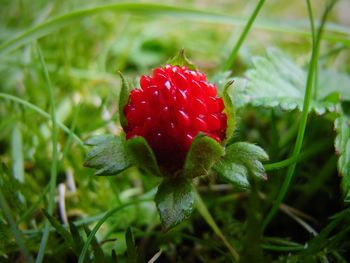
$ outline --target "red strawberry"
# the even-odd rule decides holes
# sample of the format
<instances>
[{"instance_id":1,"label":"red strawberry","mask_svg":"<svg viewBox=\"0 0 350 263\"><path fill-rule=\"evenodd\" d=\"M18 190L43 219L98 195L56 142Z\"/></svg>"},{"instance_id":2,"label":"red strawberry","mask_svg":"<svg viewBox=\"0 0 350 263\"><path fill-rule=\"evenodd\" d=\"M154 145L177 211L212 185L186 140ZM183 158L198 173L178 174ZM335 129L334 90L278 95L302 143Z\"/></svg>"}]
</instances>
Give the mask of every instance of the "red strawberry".
<instances>
[{"instance_id":1,"label":"red strawberry","mask_svg":"<svg viewBox=\"0 0 350 263\"><path fill-rule=\"evenodd\" d=\"M227 115L223 113L224 107L223 100L217 96L217 90L215 85L207 82L204 74L198 71L190 70L184 66L181 67L177 66L167 65L162 68L157 68L153 70L153 76L142 76L140 80L141 89L135 89L130 92L128 104L124 107L124 113L127 120L127 124L124 128L127 139L137 136L143 136L148 142L154 151L160 165L165 165L178 168L182 165L189 148L195 136L201 132L213 138L219 142L224 138L227 125Z\"/></svg>"}]
</instances>

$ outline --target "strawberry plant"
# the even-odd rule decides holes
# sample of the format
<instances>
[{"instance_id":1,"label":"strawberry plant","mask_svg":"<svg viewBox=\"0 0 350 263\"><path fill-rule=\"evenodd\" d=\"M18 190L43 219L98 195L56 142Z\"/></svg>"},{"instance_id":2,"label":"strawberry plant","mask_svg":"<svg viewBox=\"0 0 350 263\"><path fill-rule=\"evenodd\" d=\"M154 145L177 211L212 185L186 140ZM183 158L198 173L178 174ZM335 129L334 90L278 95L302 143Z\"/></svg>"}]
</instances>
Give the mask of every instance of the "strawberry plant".
<instances>
[{"instance_id":1,"label":"strawberry plant","mask_svg":"<svg viewBox=\"0 0 350 263\"><path fill-rule=\"evenodd\" d=\"M324 262L347 262L350 258L350 156L350 57L349 4L347 0L291 1L197 1L132 2L70 1L34 1L2 0L0 11L0 201L0 262Z\"/></svg>"},{"instance_id":2,"label":"strawberry plant","mask_svg":"<svg viewBox=\"0 0 350 263\"><path fill-rule=\"evenodd\" d=\"M227 92L232 83L227 84L223 91L223 99L217 96L217 89L215 85L206 81L206 76L195 68L191 62L186 58L183 50L164 67L153 69L153 77L145 76L140 77L140 88L129 90L129 85L125 78L121 75L123 83L121 90L119 105L120 118L125 133L118 137L103 135L89 139L86 143L94 147L88 154L85 162L86 166L98 169L96 175L110 175L117 174L133 165L138 167L147 175L164 177L159 187L155 199L163 226L166 230L177 225L190 216L194 208L195 196L195 191L191 181L198 176L205 176L210 173L212 167L226 180L243 188L249 188L249 180L267 178L261 161L268 160L267 154L258 146L244 142L227 143L234 133L235 116L231 99Z\"/></svg>"}]
</instances>

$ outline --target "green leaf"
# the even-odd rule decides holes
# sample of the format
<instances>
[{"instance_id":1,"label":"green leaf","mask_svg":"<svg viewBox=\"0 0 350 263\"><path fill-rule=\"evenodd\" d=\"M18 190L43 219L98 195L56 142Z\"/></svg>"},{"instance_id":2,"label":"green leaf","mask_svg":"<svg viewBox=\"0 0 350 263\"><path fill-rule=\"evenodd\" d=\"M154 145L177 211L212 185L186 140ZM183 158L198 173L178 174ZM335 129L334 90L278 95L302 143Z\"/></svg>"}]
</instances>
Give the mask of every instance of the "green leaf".
<instances>
[{"instance_id":1,"label":"green leaf","mask_svg":"<svg viewBox=\"0 0 350 263\"><path fill-rule=\"evenodd\" d=\"M84 243L82 238L77 227L76 226L73 222L69 222L69 226L72 238L73 238L74 244L74 252L75 252L78 257L79 255L81 250L82 250Z\"/></svg>"},{"instance_id":2,"label":"green leaf","mask_svg":"<svg viewBox=\"0 0 350 263\"><path fill-rule=\"evenodd\" d=\"M96 236L93 236L91 243L92 248L94 253L94 262L105 262L105 256L100 244L98 242ZM91 234L91 230L85 225L83 225L84 230L87 236L88 236Z\"/></svg>"},{"instance_id":3,"label":"green leaf","mask_svg":"<svg viewBox=\"0 0 350 263\"><path fill-rule=\"evenodd\" d=\"M184 166L183 174L185 178L194 178L200 176L207 175L208 171L210 170L212 166L220 157L224 155L224 148L215 140L209 137L202 134L198 134L195 138L192 143L186 158Z\"/></svg>"},{"instance_id":4,"label":"green leaf","mask_svg":"<svg viewBox=\"0 0 350 263\"><path fill-rule=\"evenodd\" d=\"M227 123L226 136L225 141L229 141L232 138L236 124L236 122L235 109L231 98L229 92L230 87L232 87L233 81L234 80L230 81L225 85L223 93L223 99L227 116Z\"/></svg>"},{"instance_id":5,"label":"green leaf","mask_svg":"<svg viewBox=\"0 0 350 263\"><path fill-rule=\"evenodd\" d=\"M185 66L189 69L192 70L196 70L196 66L186 57L184 49L181 49L179 53L176 56L171 59L167 61L167 65L168 64L179 66Z\"/></svg>"},{"instance_id":6,"label":"green leaf","mask_svg":"<svg viewBox=\"0 0 350 263\"><path fill-rule=\"evenodd\" d=\"M124 114L124 107L127 105L129 97L130 87L128 82L121 72L118 72L121 78L122 82L121 88L119 96L119 102L118 106L119 112L119 119L122 126L123 127L125 127L127 124L127 120Z\"/></svg>"},{"instance_id":7,"label":"green leaf","mask_svg":"<svg viewBox=\"0 0 350 263\"><path fill-rule=\"evenodd\" d=\"M342 187L345 199L345 202L350 202L350 120L347 116L343 115L335 120L335 127L337 134L335 141L335 147L336 151L339 155L338 164L338 170L342 178Z\"/></svg>"},{"instance_id":8,"label":"green leaf","mask_svg":"<svg viewBox=\"0 0 350 263\"><path fill-rule=\"evenodd\" d=\"M62 225L60 223L57 219L52 216L44 209L42 209L43 212L45 216L56 230L64 239L70 247L74 248L74 242L72 237L69 231Z\"/></svg>"},{"instance_id":9,"label":"green leaf","mask_svg":"<svg viewBox=\"0 0 350 263\"><path fill-rule=\"evenodd\" d=\"M162 224L165 231L166 231L182 222L190 216L194 208L195 194L193 187L187 179L183 178L179 178L175 179L166 179L161 183L159 187L156 195L155 200Z\"/></svg>"},{"instance_id":10,"label":"green leaf","mask_svg":"<svg viewBox=\"0 0 350 263\"><path fill-rule=\"evenodd\" d=\"M249 182L250 178L266 179L265 169L261 162L268 160L268 156L263 149L256 145L244 142L238 142L227 146L224 158L214 165L213 170L217 172L221 176L228 181L240 188L246 189L249 188L250 184Z\"/></svg>"},{"instance_id":11,"label":"green leaf","mask_svg":"<svg viewBox=\"0 0 350 263\"><path fill-rule=\"evenodd\" d=\"M129 154L132 156L134 164L148 173L152 175L158 176L162 176L158 166L157 161L152 149L149 145L145 138L141 137L135 137L133 138L128 140L126 143L128 150Z\"/></svg>"},{"instance_id":12,"label":"green leaf","mask_svg":"<svg viewBox=\"0 0 350 263\"><path fill-rule=\"evenodd\" d=\"M130 263L136 263L137 261L137 253L135 245L134 237L132 231L130 227L128 227L125 234L126 245L127 247L127 262Z\"/></svg>"},{"instance_id":13,"label":"green leaf","mask_svg":"<svg viewBox=\"0 0 350 263\"><path fill-rule=\"evenodd\" d=\"M320 98L324 98L328 96L331 92L336 92L340 95L340 99L343 100L350 100L350 75L343 72L334 70L335 69L323 69L319 74L319 94Z\"/></svg>"},{"instance_id":14,"label":"green leaf","mask_svg":"<svg viewBox=\"0 0 350 263\"><path fill-rule=\"evenodd\" d=\"M112 175L117 174L123 171L131 166L131 161L128 155L127 155L124 138L111 135L98 135L87 140L85 143L90 146L93 146L86 156L84 164L85 166L97 169L94 175Z\"/></svg>"},{"instance_id":15,"label":"green leaf","mask_svg":"<svg viewBox=\"0 0 350 263\"><path fill-rule=\"evenodd\" d=\"M257 57L253 58L253 63L254 67L246 72L246 76L248 80L248 84L245 89L233 89L232 97L238 96L242 98L245 102L239 103L239 107L250 102L253 106L276 107L280 107L284 110L293 110L295 109L302 110L306 84L306 71L298 65L288 56L280 50L272 48L267 51L267 57ZM329 99L329 95L336 92L339 93L342 99L348 99L350 96L350 77L346 74L324 69L320 69L317 89L318 97L311 100L310 110L312 110L319 114L323 114L328 111L332 112L338 110L335 106L338 101L334 101L334 97Z\"/></svg>"}]
</instances>

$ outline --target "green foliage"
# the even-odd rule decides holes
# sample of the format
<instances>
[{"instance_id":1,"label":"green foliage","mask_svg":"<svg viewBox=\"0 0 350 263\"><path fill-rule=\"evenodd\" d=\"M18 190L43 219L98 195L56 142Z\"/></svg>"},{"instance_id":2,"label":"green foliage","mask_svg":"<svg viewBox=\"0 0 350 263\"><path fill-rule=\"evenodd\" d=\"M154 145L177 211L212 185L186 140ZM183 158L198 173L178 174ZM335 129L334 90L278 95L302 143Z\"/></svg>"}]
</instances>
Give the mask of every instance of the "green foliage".
<instances>
[{"instance_id":1,"label":"green foliage","mask_svg":"<svg viewBox=\"0 0 350 263\"><path fill-rule=\"evenodd\" d=\"M128 227L125 234L126 245L127 247L127 262L130 263L136 263L137 261L137 252L136 250L134 237L132 231L130 227Z\"/></svg>"},{"instance_id":2,"label":"green foliage","mask_svg":"<svg viewBox=\"0 0 350 263\"><path fill-rule=\"evenodd\" d=\"M157 193L155 197L155 201L159 212L162 225L165 231L166 231L182 222L190 216L193 210L194 206L195 195L192 184L185 178L178 178L176 179L166 179L162 182L158 188Z\"/></svg>"},{"instance_id":3,"label":"green foliage","mask_svg":"<svg viewBox=\"0 0 350 263\"><path fill-rule=\"evenodd\" d=\"M230 95L229 89L232 87L233 81L229 81L225 86L223 91L223 95L222 95L225 107L225 110L228 117L227 123L226 136L225 141L229 141L232 137L233 136L236 125L236 118L235 107L231 98Z\"/></svg>"},{"instance_id":4,"label":"green foliage","mask_svg":"<svg viewBox=\"0 0 350 263\"><path fill-rule=\"evenodd\" d=\"M63 227L57 219L49 214L44 208L43 211L43 212L51 224L56 230L64 239L70 247L73 247L73 243L74 244L72 236L71 236L69 231Z\"/></svg>"},{"instance_id":5,"label":"green foliage","mask_svg":"<svg viewBox=\"0 0 350 263\"><path fill-rule=\"evenodd\" d=\"M96 236L94 235L91 241L91 244L94 256L94 261L97 262L105 262L106 260L104 253L100 245L97 240ZM84 230L87 236L88 236L91 234L91 230L85 225L83 225Z\"/></svg>"},{"instance_id":6,"label":"green foliage","mask_svg":"<svg viewBox=\"0 0 350 263\"><path fill-rule=\"evenodd\" d=\"M122 82L122 85L120 90L119 99L119 119L122 126L123 127L125 127L127 125L127 121L125 116L124 113L124 108L127 103L128 103L130 88L129 84L125 77L123 76L121 72L119 72Z\"/></svg>"},{"instance_id":7,"label":"green foliage","mask_svg":"<svg viewBox=\"0 0 350 263\"><path fill-rule=\"evenodd\" d=\"M291 58L279 49L273 48L268 50L265 57L260 56L252 58L254 67L246 72L246 76L248 79L248 86L243 90L243 94L236 95L245 97L245 103L250 103L255 106L274 107L279 107L288 111L296 109L302 110L305 90L306 74L305 70L294 62ZM314 110L317 114L323 114L328 111L332 112L337 110L336 104L339 102L334 94L339 94L342 99L349 99L350 95L350 79L346 74L324 69L320 69L319 74L318 86L316 88L318 95L317 99L312 98L310 110Z\"/></svg>"},{"instance_id":8,"label":"green foliage","mask_svg":"<svg viewBox=\"0 0 350 263\"><path fill-rule=\"evenodd\" d=\"M213 168L216 172L226 180L236 186L243 189L248 189L250 184L249 180L254 178L257 179L262 179L266 180L266 174L263 166L261 161L268 161L268 156L264 150L258 146L249 143L243 142L238 142L230 145L226 148L226 154Z\"/></svg>"},{"instance_id":9,"label":"green foliage","mask_svg":"<svg viewBox=\"0 0 350 263\"><path fill-rule=\"evenodd\" d=\"M335 127L337 134L335 141L335 147L336 151L339 156L338 163L338 170L342 178L342 188L345 199L345 202L350 202L350 119L345 115L340 117L335 120Z\"/></svg>"},{"instance_id":10,"label":"green foliage","mask_svg":"<svg viewBox=\"0 0 350 263\"><path fill-rule=\"evenodd\" d=\"M217 142L213 139L207 136L201 134L196 136L192 143L186 158L183 171L183 176L186 178L194 178L200 176L207 175L210 170L212 166L220 157L224 155L224 148Z\"/></svg>"},{"instance_id":11,"label":"green foliage","mask_svg":"<svg viewBox=\"0 0 350 263\"><path fill-rule=\"evenodd\" d=\"M162 176L162 175L159 169L156 158L153 152L153 151L147 142L143 137L135 137L133 138L128 140L126 143L128 149L128 153L132 156L133 162L134 164L142 169L147 173L151 175L158 176Z\"/></svg>"},{"instance_id":12,"label":"green foliage","mask_svg":"<svg viewBox=\"0 0 350 263\"><path fill-rule=\"evenodd\" d=\"M334 256L334 253L336 256L339 249L346 249L347 246L349 246L349 240L345 237L348 237L350 233L350 209L348 208L333 216L332 215L331 222L326 226L325 226L319 234L311 240L306 249L300 253L298 260L302 262L311 262ZM342 258L339 254L336 262L346 262L345 259L340 259ZM340 232L333 232L338 228L342 226L344 226Z\"/></svg>"},{"instance_id":13,"label":"green foliage","mask_svg":"<svg viewBox=\"0 0 350 263\"><path fill-rule=\"evenodd\" d=\"M181 49L179 53L174 57L171 59L167 61L167 64L175 65L180 66L185 66L190 69L192 70L196 70L196 66L186 57L184 49Z\"/></svg>"},{"instance_id":14,"label":"green foliage","mask_svg":"<svg viewBox=\"0 0 350 263\"><path fill-rule=\"evenodd\" d=\"M126 152L125 143L123 137L117 137L113 135L101 135L90 138L84 143L93 147L86 156L84 164L85 166L93 168L98 169L95 173L95 175L112 175L117 174L123 171L131 166L131 162L130 158Z\"/></svg>"},{"instance_id":15,"label":"green foliage","mask_svg":"<svg viewBox=\"0 0 350 263\"><path fill-rule=\"evenodd\" d=\"M341 201L341 189L345 200L349 201L349 112L350 32L343 17L347 10L346 1L339 1L323 32L319 53L318 70L300 154L292 155L303 105L312 32L307 20L305 3L266 2L254 23L248 24L262 1L251 2L239 1L212 2L184 1L157 3L127 2L109 3L78 1L35 1L3 0L0 10L0 187L0 262L126 262L130 256L140 262L162 262L312 262L346 262L350 250L349 235L349 212ZM129 92L115 71L126 73L131 88L137 88L139 76L162 64L182 48L217 87L219 96L223 97L230 122L226 140L221 147L207 137L201 137L185 168L169 174L158 168L155 156L144 141L131 141L127 144L121 132L120 122L124 125L122 110ZM261 225L279 193L287 170L296 163L294 177L275 217L262 233ZM315 16L320 13L326 3L308 1ZM102 175L121 174L115 177L93 177L93 170L82 166L86 156L87 165ZM154 199L156 194L163 213L160 221ZM66 214L69 224L58 222L58 212ZM239 141L251 142L262 147L264 151L253 145L237 147ZM171 231L160 231L165 217ZM192 178L191 174L212 174L213 170L218 175ZM53 117L58 128L57 138L52 131ZM261 168L266 156L268 152L271 160ZM266 55L262 55L264 49L271 46L277 47L268 50ZM87 137L91 144L88 148L83 142ZM47 218L42 209L53 212ZM37 44L42 52L38 58ZM226 153L215 162L224 149ZM192 206L193 189L196 200ZM258 180L265 177L268 173L268 181ZM220 71L230 66L231 71ZM53 156L54 147L59 151ZM161 183L157 194L157 184Z\"/></svg>"},{"instance_id":16,"label":"green foliage","mask_svg":"<svg viewBox=\"0 0 350 263\"><path fill-rule=\"evenodd\" d=\"M69 229L74 243L73 248L73 249L78 256L80 252L83 247L84 242L82 237L79 231L79 230L75 224L71 222L69 222Z\"/></svg>"}]
</instances>

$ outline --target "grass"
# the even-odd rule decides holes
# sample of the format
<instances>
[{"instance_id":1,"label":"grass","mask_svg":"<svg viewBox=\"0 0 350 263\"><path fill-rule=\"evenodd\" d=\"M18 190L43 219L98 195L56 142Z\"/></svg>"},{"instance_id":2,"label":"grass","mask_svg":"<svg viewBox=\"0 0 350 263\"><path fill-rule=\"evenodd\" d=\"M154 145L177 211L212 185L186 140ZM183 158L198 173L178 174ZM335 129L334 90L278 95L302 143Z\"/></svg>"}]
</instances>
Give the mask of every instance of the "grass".
<instances>
[{"instance_id":1,"label":"grass","mask_svg":"<svg viewBox=\"0 0 350 263\"><path fill-rule=\"evenodd\" d=\"M44 58L41 51L39 47L37 47L37 51L44 74L46 82L50 104L50 114L52 125L52 161L51 166L50 181L49 183L50 187L49 191L48 212L49 216L53 214L55 203L55 198L57 179L58 152L58 131L56 117L56 108L53 88L51 82ZM36 262L39 263L43 261L44 256L49 236L49 229L50 225L49 220L46 220L44 227L44 230L39 249L36 259Z\"/></svg>"},{"instance_id":2,"label":"grass","mask_svg":"<svg viewBox=\"0 0 350 263\"><path fill-rule=\"evenodd\" d=\"M301 118L299 126L297 138L295 144L292 155L292 158L297 158L301 151L309 114L310 104L311 98L312 96L315 83L317 71L318 63L319 49L321 38L323 32L324 24L326 20L328 15L336 1L331 1L327 6L322 17L322 21L316 34L314 31L314 24L312 12L310 3L308 1L308 9L310 20L311 27L312 31L312 51L310 60L309 65L303 106ZM274 204L264 221L263 228L265 229L277 210L286 195L294 173L295 171L296 163L292 163L288 168L287 174L280 191Z\"/></svg>"},{"instance_id":3,"label":"grass","mask_svg":"<svg viewBox=\"0 0 350 263\"><path fill-rule=\"evenodd\" d=\"M0 262L116 262L125 262L136 256L138 261L173 262L344 262L349 258L350 244L347 238L350 232L349 209L343 202L348 197L349 165L349 92L344 87L350 84L350 29L341 16L346 1L308 1L281 6L267 1L219 1L215 4L207 1L179 1L176 5L170 2L109 2L93 1L87 6L84 1L3 1L0 16L0 151L0 239ZM187 56L221 86L230 77L236 78L230 95L236 106L237 123L234 135L230 142L247 141L260 146L269 154L270 160L262 165L269 179L260 181L251 180L252 187L247 191L214 175L196 179L197 197L196 210L190 218L168 232L163 232L153 199L160 178L145 175L133 166L117 176L95 177L91 169L83 167L87 148L83 141L97 134L120 134L118 99L121 83L117 71L122 72L131 82L131 87L136 87L139 75L146 74L181 50L185 48ZM266 75L258 75L265 93L271 103L258 106L249 100L249 87L241 86L259 56L264 63L265 49L276 47L289 56L306 76L302 91L302 111L292 108L272 91L275 84L287 93L300 87L293 80L290 62L282 58L286 68L267 68L262 74L271 75L275 83L266 83ZM320 113L314 110L315 103L331 105ZM325 89L323 75L330 69L333 73ZM64 184L66 192L58 199L58 186ZM70 224L65 224L60 210L63 206ZM334 122L343 125L334 131ZM231 75L224 77L223 71L232 71Z\"/></svg>"}]
</instances>

